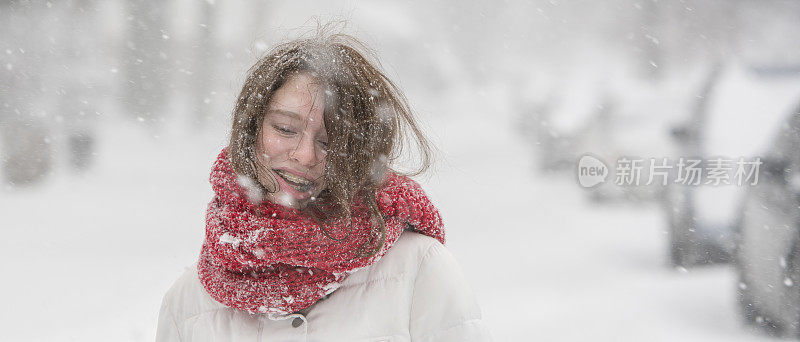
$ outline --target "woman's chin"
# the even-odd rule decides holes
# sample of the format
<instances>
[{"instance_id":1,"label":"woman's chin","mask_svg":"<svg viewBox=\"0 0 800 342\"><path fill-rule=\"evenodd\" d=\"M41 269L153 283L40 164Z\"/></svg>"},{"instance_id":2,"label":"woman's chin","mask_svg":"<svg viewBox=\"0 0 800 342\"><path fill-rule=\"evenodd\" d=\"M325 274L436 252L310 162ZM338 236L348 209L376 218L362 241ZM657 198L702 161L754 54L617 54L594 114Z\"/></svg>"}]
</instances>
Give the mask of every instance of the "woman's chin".
<instances>
[{"instance_id":1,"label":"woman's chin","mask_svg":"<svg viewBox=\"0 0 800 342\"><path fill-rule=\"evenodd\" d=\"M315 197L312 193L305 193L301 196L297 196L296 194L290 192L279 190L278 192L269 194L266 197L267 200L273 203L286 207L296 209L302 209L306 207Z\"/></svg>"},{"instance_id":2,"label":"woman's chin","mask_svg":"<svg viewBox=\"0 0 800 342\"><path fill-rule=\"evenodd\" d=\"M305 205L306 200L298 199L288 193L284 191L278 191L278 192L267 195L267 200L271 202L285 207L297 209L302 209Z\"/></svg>"}]
</instances>

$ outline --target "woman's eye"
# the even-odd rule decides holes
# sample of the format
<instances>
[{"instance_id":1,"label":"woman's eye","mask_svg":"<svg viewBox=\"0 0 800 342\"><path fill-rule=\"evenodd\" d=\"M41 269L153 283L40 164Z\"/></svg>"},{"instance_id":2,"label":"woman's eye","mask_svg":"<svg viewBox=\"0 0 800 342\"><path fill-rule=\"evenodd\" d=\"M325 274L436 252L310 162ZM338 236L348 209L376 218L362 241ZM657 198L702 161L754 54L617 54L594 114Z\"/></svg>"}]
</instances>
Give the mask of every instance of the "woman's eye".
<instances>
[{"instance_id":1,"label":"woman's eye","mask_svg":"<svg viewBox=\"0 0 800 342\"><path fill-rule=\"evenodd\" d=\"M279 132L285 134L289 135L293 135L297 133L296 132L288 128L279 126L277 125L273 125L273 128Z\"/></svg>"},{"instance_id":2,"label":"woman's eye","mask_svg":"<svg viewBox=\"0 0 800 342\"><path fill-rule=\"evenodd\" d=\"M318 141L321 146L323 146L323 148L327 149L329 145L330 144L326 141Z\"/></svg>"}]
</instances>

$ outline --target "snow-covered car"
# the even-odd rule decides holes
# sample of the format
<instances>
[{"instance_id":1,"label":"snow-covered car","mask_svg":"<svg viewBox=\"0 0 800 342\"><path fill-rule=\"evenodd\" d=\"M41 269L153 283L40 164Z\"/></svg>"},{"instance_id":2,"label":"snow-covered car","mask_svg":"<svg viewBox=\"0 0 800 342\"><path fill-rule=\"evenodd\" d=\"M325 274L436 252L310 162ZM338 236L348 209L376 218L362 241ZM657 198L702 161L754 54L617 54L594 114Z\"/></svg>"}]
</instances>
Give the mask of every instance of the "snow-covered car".
<instances>
[{"instance_id":1,"label":"snow-covered car","mask_svg":"<svg viewBox=\"0 0 800 342\"><path fill-rule=\"evenodd\" d=\"M752 162L765 153L779 128L785 122L785 118L795 107L800 96L800 73L786 72L792 68L755 66L731 63L710 73L704 92L688 122L674 129L673 133L681 147L680 155L687 158L695 158L704 162L703 168L708 170L708 162L716 159L741 160ZM734 184L714 186L703 180L701 184L689 185L673 183L668 187L664 197L664 205L668 226L671 261L675 266L688 266L707 263L731 261L735 246L735 225L746 189L747 184Z\"/></svg>"},{"instance_id":2,"label":"snow-covered car","mask_svg":"<svg viewBox=\"0 0 800 342\"><path fill-rule=\"evenodd\" d=\"M683 75L665 78L656 82L651 80L627 77L585 78L566 83L561 92L557 92L529 110L532 114L521 126L522 133L535 132L526 136L534 138L533 144L536 148L537 163L540 170L572 175L581 157L588 154L604 162L613 171L619 160L659 158L670 157L676 153L668 130L684 117L696 94L695 84L701 82L702 74ZM636 202L661 198L663 186L649 181L649 170L644 166L640 171L639 181L634 184L620 184L611 176L602 183L587 189L586 194L590 199L598 202L621 201Z\"/></svg>"},{"instance_id":3,"label":"snow-covered car","mask_svg":"<svg viewBox=\"0 0 800 342\"><path fill-rule=\"evenodd\" d=\"M759 182L746 192L737 226L738 234L736 253L736 267L739 277L739 302L747 320L775 334L800 337L800 152L800 106L798 106L785 122L773 143L773 147L764 158Z\"/></svg>"},{"instance_id":4,"label":"snow-covered car","mask_svg":"<svg viewBox=\"0 0 800 342\"><path fill-rule=\"evenodd\" d=\"M584 132L586 140L583 148L607 163L610 168L616 170L613 177L609 177L606 182L590 189L588 193L591 199L599 202L619 200L633 202L661 199L664 188L656 174L651 178L649 165L665 158L672 158L676 153L675 145L672 141L669 130L683 116L694 97L693 79L681 79L666 79L656 83L631 80L616 83L612 94L617 94L614 98L608 95L603 107L605 111L598 113L592 125ZM626 167L627 161L638 164L638 179L634 176L627 181L615 178L621 176L620 169Z\"/></svg>"}]
</instances>

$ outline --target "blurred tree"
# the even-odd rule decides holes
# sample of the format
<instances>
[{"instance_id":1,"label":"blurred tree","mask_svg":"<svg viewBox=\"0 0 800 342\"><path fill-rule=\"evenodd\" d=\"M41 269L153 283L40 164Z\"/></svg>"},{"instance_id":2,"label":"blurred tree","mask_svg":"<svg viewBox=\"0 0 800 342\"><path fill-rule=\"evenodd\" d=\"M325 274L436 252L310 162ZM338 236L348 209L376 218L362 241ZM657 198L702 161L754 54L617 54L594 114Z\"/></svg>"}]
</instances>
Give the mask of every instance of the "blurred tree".
<instances>
[{"instance_id":1,"label":"blurred tree","mask_svg":"<svg viewBox=\"0 0 800 342\"><path fill-rule=\"evenodd\" d=\"M170 38L166 29L168 16L167 9L172 1L126 0L125 4L127 13L126 19L128 24L126 45L122 57L126 74L124 80L124 111L140 121L145 121L153 128L157 128L164 119L164 111L168 96L170 76L168 65L169 54L167 42Z\"/></svg>"},{"instance_id":2,"label":"blurred tree","mask_svg":"<svg viewBox=\"0 0 800 342\"><path fill-rule=\"evenodd\" d=\"M198 3L201 9L199 28L199 36L197 45L193 46L193 51L195 51L194 66L191 76L192 81L190 86L193 95L190 100L192 104L190 107L192 109L191 116L196 126L204 126L207 122L212 114L212 109L214 106L209 105L212 99L214 73L218 54L218 46L214 38L214 30L216 26L216 7L213 1L199 1Z\"/></svg>"},{"instance_id":3,"label":"blurred tree","mask_svg":"<svg viewBox=\"0 0 800 342\"><path fill-rule=\"evenodd\" d=\"M0 70L0 166L4 182L13 185L21 186L35 183L43 179L50 171L52 163L52 150L48 138L50 129L48 119L44 110L42 96L44 85L40 72L43 52L50 50L40 25L34 23L45 22L46 14L44 2L21 2L5 1L0 3L0 25L4 39L0 40L0 61L1 65Z\"/></svg>"},{"instance_id":4,"label":"blurred tree","mask_svg":"<svg viewBox=\"0 0 800 342\"><path fill-rule=\"evenodd\" d=\"M66 0L56 4L61 11L54 11L61 20L60 28L56 33L58 38L55 45L57 62L50 63L61 66L49 73L55 81L56 102L52 111L56 117L64 140L58 145L66 147L66 151L59 151L64 154L71 169L81 172L89 168L95 146L94 129L97 119L97 87L100 77L96 57L100 42L91 32L97 25L96 0Z\"/></svg>"},{"instance_id":5,"label":"blurred tree","mask_svg":"<svg viewBox=\"0 0 800 342\"><path fill-rule=\"evenodd\" d=\"M640 67L645 78L652 80L657 80L661 78L664 61L660 39L662 28L662 3L654 0L646 0L634 3L635 8L640 9L639 33L636 35L638 43L637 51L639 56Z\"/></svg>"},{"instance_id":6,"label":"blurred tree","mask_svg":"<svg viewBox=\"0 0 800 342\"><path fill-rule=\"evenodd\" d=\"M739 10L742 0L689 0L682 2L667 2L662 4L663 18L663 28L661 32L665 59L670 64L677 67L687 67L699 65L710 67L721 61L725 61L736 54L738 42L741 38L739 33L745 29L739 18Z\"/></svg>"}]
</instances>

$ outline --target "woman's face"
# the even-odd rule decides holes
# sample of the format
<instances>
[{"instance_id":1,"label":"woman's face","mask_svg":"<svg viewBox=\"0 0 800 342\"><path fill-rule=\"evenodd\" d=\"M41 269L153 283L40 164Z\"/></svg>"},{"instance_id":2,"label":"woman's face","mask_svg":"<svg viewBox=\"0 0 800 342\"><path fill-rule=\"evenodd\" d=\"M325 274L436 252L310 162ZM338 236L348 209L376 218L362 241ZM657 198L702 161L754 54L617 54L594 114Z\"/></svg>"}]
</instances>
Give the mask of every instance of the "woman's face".
<instances>
[{"instance_id":1,"label":"woman's face","mask_svg":"<svg viewBox=\"0 0 800 342\"><path fill-rule=\"evenodd\" d=\"M294 208L302 208L325 188L324 175L328 140L323 120L324 104L324 93L320 84L308 74L299 74L292 77L274 93L267 108L257 146L258 156L263 167L261 171L268 175L259 175L259 180L270 192L266 196L271 202Z\"/></svg>"}]
</instances>

